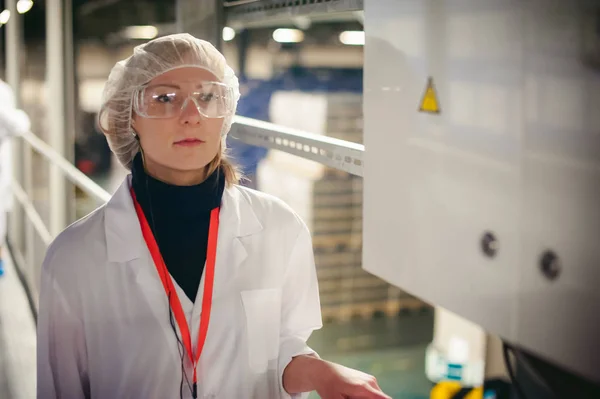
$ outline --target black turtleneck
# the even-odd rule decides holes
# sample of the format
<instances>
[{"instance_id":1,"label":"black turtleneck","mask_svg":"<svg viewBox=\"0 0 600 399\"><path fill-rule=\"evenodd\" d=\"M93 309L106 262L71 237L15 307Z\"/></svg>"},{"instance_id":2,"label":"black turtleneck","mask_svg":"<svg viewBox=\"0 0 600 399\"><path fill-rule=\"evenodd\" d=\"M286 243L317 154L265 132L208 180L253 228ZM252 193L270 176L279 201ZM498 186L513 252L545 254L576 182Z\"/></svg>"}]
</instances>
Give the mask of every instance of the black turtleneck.
<instances>
[{"instance_id":1,"label":"black turtleneck","mask_svg":"<svg viewBox=\"0 0 600 399\"><path fill-rule=\"evenodd\" d=\"M190 186L177 186L165 183L150 176L146 173L140 152L134 159L132 170L132 185L136 195L154 235L167 268L173 278L194 303L205 264L211 210L220 205L225 185L225 177L219 168L201 184Z\"/></svg>"}]
</instances>

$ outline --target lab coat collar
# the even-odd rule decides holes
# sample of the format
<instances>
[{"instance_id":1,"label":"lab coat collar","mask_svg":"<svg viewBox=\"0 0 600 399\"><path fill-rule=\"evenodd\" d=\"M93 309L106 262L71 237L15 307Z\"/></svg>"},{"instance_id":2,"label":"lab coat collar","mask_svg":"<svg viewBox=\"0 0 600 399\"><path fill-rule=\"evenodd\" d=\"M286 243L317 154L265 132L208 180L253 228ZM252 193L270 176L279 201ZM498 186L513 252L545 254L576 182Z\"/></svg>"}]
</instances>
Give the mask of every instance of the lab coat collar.
<instances>
[{"instance_id":1,"label":"lab coat collar","mask_svg":"<svg viewBox=\"0 0 600 399\"><path fill-rule=\"evenodd\" d=\"M140 225L130 193L131 175L128 175L107 204L105 212L105 228L107 248L107 257L110 262L127 262L141 257L147 249L141 231ZM219 247L229 246L228 241L235 239L234 247L236 251L236 263L241 263L247 254L244 247L239 238L251 235L260 232L263 228L249 200L237 186L226 188L223 194L220 218Z\"/></svg>"}]
</instances>

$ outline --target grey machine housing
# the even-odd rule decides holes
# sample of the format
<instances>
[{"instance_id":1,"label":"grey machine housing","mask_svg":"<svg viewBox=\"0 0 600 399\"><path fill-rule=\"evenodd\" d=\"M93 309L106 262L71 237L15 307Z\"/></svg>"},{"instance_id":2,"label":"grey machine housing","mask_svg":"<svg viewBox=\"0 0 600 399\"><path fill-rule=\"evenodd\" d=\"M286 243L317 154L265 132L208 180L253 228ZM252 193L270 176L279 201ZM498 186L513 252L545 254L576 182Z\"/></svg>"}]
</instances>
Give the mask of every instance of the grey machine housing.
<instances>
[{"instance_id":1,"label":"grey machine housing","mask_svg":"<svg viewBox=\"0 0 600 399\"><path fill-rule=\"evenodd\" d=\"M365 63L364 260L365 269L425 300L471 320L502 339L594 384L600 384L600 107L600 0L378 0L365 2ZM436 109L420 109L428 86L434 89Z\"/></svg>"}]
</instances>

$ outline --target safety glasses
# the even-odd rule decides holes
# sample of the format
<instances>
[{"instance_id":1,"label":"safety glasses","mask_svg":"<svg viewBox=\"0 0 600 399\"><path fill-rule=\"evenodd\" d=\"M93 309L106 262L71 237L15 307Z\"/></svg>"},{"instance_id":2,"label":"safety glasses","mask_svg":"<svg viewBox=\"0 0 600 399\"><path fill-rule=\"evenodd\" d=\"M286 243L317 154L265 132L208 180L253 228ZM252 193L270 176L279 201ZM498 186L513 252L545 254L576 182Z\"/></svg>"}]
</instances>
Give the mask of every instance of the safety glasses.
<instances>
[{"instance_id":1,"label":"safety glasses","mask_svg":"<svg viewBox=\"0 0 600 399\"><path fill-rule=\"evenodd\" d=\"M232 89L226 85L219 82L204 81L199 83L193 91L185 91L175 85L154 85L142 87L135 91L133 102L134 110L138 115L148 118L169 118L177 116L187 107L190 101L193 103L200 114L207 118L222 118L233 113L234 102Z\"/></svg>"}]
</instances>

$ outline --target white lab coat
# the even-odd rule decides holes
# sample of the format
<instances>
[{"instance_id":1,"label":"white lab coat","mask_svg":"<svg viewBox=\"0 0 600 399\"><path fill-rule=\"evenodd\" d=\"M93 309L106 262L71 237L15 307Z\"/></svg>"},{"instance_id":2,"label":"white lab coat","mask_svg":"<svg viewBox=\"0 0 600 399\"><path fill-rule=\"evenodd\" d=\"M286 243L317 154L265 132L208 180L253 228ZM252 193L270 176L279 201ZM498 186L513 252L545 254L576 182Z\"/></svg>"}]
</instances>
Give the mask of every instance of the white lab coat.
<instances>
[{"instance_id":1,"label":"white lab coat","mask_svg":"<svg viewBox=\"0 0 600 399\"><path fill-rule=\"evenodd\" d=\"M144 240L129 191L130 179L129 175L109 202L59 235L49 248L42 268L38 328L38 397L46 399L59 398L136 398L153 399L179 398L181 367L177 343L169 321L169 311L166 295ZM290 398L282 387L282 373L294 355L314 353L305 343L312 331L322 327L318 288L310 235L306 226L289 207L271 196L234 185L224 191L221 209L212 313L207 337L198 368L198 398L248 399ZM194 348L198 334L204 279L202 279L195 304L191 302L173 279L174 284L189 322ZM184 352L185 367L191 383L192 370L188 357ZM184 380L183 398L192 398ZM307 394L294 396L305 398Z\"/></svg>"}]
</instances>

